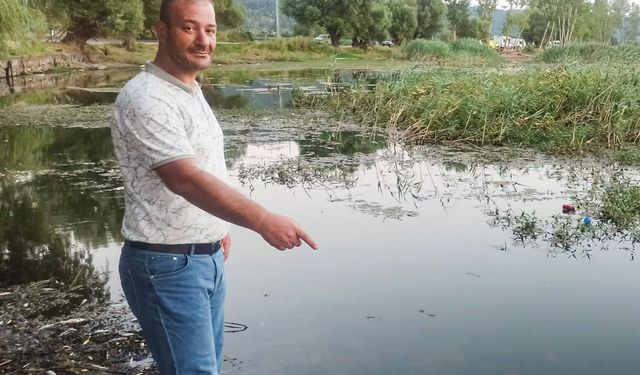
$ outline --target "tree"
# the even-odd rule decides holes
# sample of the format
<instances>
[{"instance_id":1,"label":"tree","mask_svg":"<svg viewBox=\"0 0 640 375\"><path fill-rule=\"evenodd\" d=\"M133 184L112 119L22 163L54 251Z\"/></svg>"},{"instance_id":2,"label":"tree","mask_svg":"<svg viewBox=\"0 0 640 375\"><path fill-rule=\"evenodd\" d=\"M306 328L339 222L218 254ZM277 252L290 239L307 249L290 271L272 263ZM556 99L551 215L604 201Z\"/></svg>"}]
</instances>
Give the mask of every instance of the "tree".
<instances>
[{"instance_id":1,"label":"tree","mask_svg":"<svg viewBox=\"0 0 640 375\"><path fill-rule=\"evenodd\" d=\"M479 21L477 24L478 28L476 33L481 35L476 35L481 39L486 39L486 36L481 34L486 34L487 36L490 32L495 11L496 11L498 0L478 0L478 15Z\"/></svg>"},{"instance_id":2,"label":"tree","mask_svg":"<svg viewBox=\"0 0 640 375\"><path fill-rule=\"evenodd\" d=\"M46 19L46 23L50 29L65 29L69 23L69 19L68 15L66 11L66 7L60 5L58 0L29 0L29 6L34 8L41 12Z\"/></svg>"},{"instance_id":3,"label":"tree","mask_svg":"<svg viewBox=\"0 0 640 375\"><path fill-rule=\"evenodd\" d=\"M215 0L215 9L217 22L219 28L224 29L230 29L239 27L244 24L245 18L245 14L243 8L241 7L232 0Z\"/></svg>"},{"instance_id":4,"label":"tree","mask_svg":"<svg viewBox=\"0 0 640 375\"><path fill-rule=\"evenodd\" d=\"M302 25L309 27L316 25L320 26L326 30L330 37L333 46L338 47L341 38L348 29L349 25L350 13L354 7L350 7L347 1L339 0L282 0L281 5L281 9L284 14L292 18Z\"/></svg>"},{"instance_id":5,"label":"tree","mask_svg":"<svg viewBox=\"0 0 640 375\"><path fill-rule=\"evenodd\" d=\"M529 0L506 0L506 1L508 5L508 11L510 12L516 9L520 9L528 5Z\"/></svg>"},{"instance_id":6,"label":"tree","mask_svg":"<svg viewBox=\"0 0 640 375\"><path fill-rule=\"evenodd\" d=\"M639 43L640 33L640 5L634 3L631 5L630 10L625 27L625 32L626 42L631 42L635 44Z\"/></svg>"},{"instance_id":7,"label":"tree","mask_svg":"<svg viewBox=\"0 0 640 375\"><path fill-rule=\"evenodd\" d=\"M447 14L447 5L441 0L418 0L417 5L417 18L418 24L415 35L415 38L431 39L435 35L442 29L443 21Z\"/></svg>"},{"instance_id":8,"label":"tree","mask_svg":"<svg viewBox=\"0 0 640 375\"><path fill-rule=\"evenodd\" d=\"M142 0L59 0L58 6L63 7L69 19L69 24L66 29L67 33L63 42L83 49L87 41L101 33L108 35L120 36L129 41L138 36L142 30L144 21Z\"/></svg>"},{"instance_id":9,"label":"tree","mask_svg":"<svg viewBox=\"0 0 640 375\"><path fill-rule=\"evenodd\" d=\"M552 38L559 40L563 45L571 42L579 18L583 17L584 13L589 8L584 0L530 0L529 6L535 10L531 16L536 13L536 27L540 27L540 20L545 25L544 30L551 28L550 34Z\"/></svg>"},{"instance_id":10,"label":"tree","mask_svg":"<svg viewBox=\"0 0 640 375\"><path fill-rule=\"evenodd\" d=\"M0 0L0 55L4 55L8 53L10 49L10 41L14 42L21 39L27 33L32 29L33 25L39 22L40 14L36 11L32 10L22 5L22 0Z\"/></svg>"},{"instance_id":11,"label":"tree","mask_svg":"<svg viewBox=\"0 0 640 375\"><path fill-rule=\"evenodd\" d=\"M20 34L28 25L30 18L30 16L27 8L22 5L18 0L0 0L0 43L4 42Z\"/></svg>"},{"instance_id":12,"label":"tree","mask_svg":"<svg viewBox=\"0 0 640 375\"><path fill-rule=\"evenodd\" d=\"M503 35L515 37L522 37L523 31L529 24L529 20L530 10L526 9L518 12L508 11L506 21L503 27Z\"/></svg>"},{"instance_id":13,"label":"tree","mask_svg":"<svg viewBox=\"0 0 640 375\"><path fill-rule=\"evenodd\" d=\"M349 11L347 14L349 27L353 34L353 47L365 47L369 45L370 41L382 39L386 37L392 22L392 17L387 0L350 0L348 5Z\"/></svg>"},{"instance_id":14,"label":"tree","mask_svg":"<svg viewBox=\"0 0 640 375\"><path fill-rule=\"evenodd\" d=\"M162 0L143 0L144 25L144 29L145 33L148 32L152 35L155 35L154 23L159 19L160 11Z\"/></svg>"},{"instance_id":15,"label":"tree","mask_svg":"<svg viewBox=\"0 0 640 375\"><path fill-rule=\"evenodd\" d=\"M478 18L474 18L469 21L469 30L467 35L462 35L460 36L471 37L480 40L488 40L490 35L491 21L486 20Z\"/></svg>"},{"instance_id":16,"label":"tree","mask_svg":"<svg viewBox=\"0 0 640 375\"><path fill-rule=\"evenodd\" d=\"M595 0L591 7L590 18L586 21L592 23L592 32L589 39L594 39L600 42L605 43L609 41L613 31L613 24L609 13L609 5L607 0Z\"/></svg>"},{"instance_id":17,"label":"tree","mask_svg":"<svg viewBox=\"0 0 640 375\"><path fill-rule=\"evenodd\" d=\"M116 35L123 37L123 46L128 50L133 50L135 39L139 36L143 29L144 25L144 17L142 1L112 0L115 9L109 21L109 26Z\"/></svg>"},{"instance_id":18,"label":"tree","mask_svg":"<svg viewBox=\"0 0 640 375\"><path fill-rule=\"evenodd\" d=\"M624 27L625 17L629 10L629 0L611 0L610 6L611 10L610 15L611 13L612 23L614 28L617 32L615 38L616 41L619 42L625 39L625 34L624 36L625 29Z\"/></svg>"},{"instance_id":19,"label":"tree","mask_svg":"<svg viewBox=\"0 0 640 375\"><path fill-rule=\"evenodd\" d=\"M392 22L389 31L390 36L393 38L396 44L400 44L404 41L413 38L417 28L418 23L417 16L417 5L416 0L391 0L390 5L392 17Z\"/></svg>"},{"instance_id":20,"label":"tree","mask_svg":"<svg viewBox=\"0 0 640 375\"><path fill-rule=\"evenodd\" d=\"M463 37L470 37L474 36L474 31L473 31L469 16L469 10L470 0L447 0L447 9L448 7L447 17L451 26L452 34L452 40L455 41L458 36Z\"/></svg>"},{"instance_id":21,"label":"tree","mask_svg":"<svg viewBox=\"0 0 640 375\"><path fill-rule=\"evenodd\" d=\"M542 48L547 41L552 39L551 32L552 34L551 26L551 22L549 18L537 10L532 10L527 19L527 27L523 30L522 37L527 40L531 41Z\"/></svg>"}]
</instances>

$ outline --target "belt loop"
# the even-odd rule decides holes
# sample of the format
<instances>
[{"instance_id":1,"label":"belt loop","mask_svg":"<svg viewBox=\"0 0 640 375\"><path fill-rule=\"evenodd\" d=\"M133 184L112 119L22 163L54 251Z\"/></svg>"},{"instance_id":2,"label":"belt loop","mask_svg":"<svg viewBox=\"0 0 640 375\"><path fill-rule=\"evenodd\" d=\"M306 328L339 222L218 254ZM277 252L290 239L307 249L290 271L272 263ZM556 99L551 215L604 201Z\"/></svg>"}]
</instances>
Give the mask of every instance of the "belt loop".
<instances>
[{"instance_id":1,"label":"belt loop","mask_svg":"<svg viewBox=\"0 0 640 375\"><path fill-rule=\"evenodd\" d=\"M196 245L195 244L191 244L190 247L190 251L189 255L192 256L194 255Z\"/></svg>"}]
</instances>

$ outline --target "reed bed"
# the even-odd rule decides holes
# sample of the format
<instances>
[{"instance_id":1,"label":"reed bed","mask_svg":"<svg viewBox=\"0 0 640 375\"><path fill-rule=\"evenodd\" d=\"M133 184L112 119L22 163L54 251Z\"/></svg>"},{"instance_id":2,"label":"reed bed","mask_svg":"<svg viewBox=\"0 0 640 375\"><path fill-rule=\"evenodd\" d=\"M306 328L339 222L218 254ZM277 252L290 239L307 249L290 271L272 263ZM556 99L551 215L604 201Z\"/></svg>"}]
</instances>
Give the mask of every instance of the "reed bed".
<instances>
[{"instance_id":1,"label":"reed bed","mask_svg":"<svg viewBox=\"0 0 640 375\"><path fill-rule=\"evenodd\" d=\"M566 46L550 48L545 50L539 57L541 61L549 63L573 63L577 62L586 63L637 63L640 59L640 46L628 44L614 46L594 43L584 43L582 44L574 44Z\"/></svg>"},{"instance_id":2,"label":"reed bed","mask_svg":"<svg viewBox=\"0 0 640 375\"><path fill-rule=\"evenodd\" d=\"M587 151L606 148L615 149L637 144L640 137L640 79L634 67L557 67L541 70L530 70L511 72L499 71L436 69L425 73L403 74L387 79L382 79L374 86L354 87L323 99L313 98L298 98L296 104L303 105L328 100L333 107L355 116L357 120L372 127L384 127L415 143L437 142L463 142L479 145L508 145L533 147L548 151L565 152Z\"/></svg>"},{"instance_id":3,"label":"reed bed","mask_svg":"<svg viewBox=\"0 0 640 375\"><path fill-rule=\"evenodd\" d=\"M436 40L417 39L410 42L403 48L404 58L419 61L434 61L441 64L460 62L467 62L471 65L499 65L503 63L503 59L493 50L475 39L463 38L451 43L447 43L442 41Z\"/></svg>"}]
</instances>

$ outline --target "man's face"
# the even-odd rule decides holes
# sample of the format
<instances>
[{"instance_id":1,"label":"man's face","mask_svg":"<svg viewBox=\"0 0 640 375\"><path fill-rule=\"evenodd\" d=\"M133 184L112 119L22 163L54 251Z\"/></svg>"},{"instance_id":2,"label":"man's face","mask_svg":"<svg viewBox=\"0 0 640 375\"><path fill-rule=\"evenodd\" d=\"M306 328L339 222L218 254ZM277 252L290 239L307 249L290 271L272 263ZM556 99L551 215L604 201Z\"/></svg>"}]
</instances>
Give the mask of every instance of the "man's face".
<instances>
[{"instance_id":1,"label":"man's face","mask_svg":"<svg viewBox=\"0 0 640 375\"><path fill-rule=\"evenodd\" d=\"M169 25L165 25L164 31L158 34L160 41L165 43L167 54L179 70L194 71L206 69L210 65L212 53L216 46L216 34L217 30L213 5L207 0L177 0L170 7L170 14L171 20Z\"/></svg>"}]
</instances>

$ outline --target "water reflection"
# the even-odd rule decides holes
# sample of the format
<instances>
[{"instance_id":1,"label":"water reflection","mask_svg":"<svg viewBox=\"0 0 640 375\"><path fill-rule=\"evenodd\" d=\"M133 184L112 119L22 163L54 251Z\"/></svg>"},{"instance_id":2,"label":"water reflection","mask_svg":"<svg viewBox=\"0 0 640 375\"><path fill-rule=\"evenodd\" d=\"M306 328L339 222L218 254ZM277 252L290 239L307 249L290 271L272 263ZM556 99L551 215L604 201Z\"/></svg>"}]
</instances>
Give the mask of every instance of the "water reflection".
<instances>
[{"instance_id":1,"label":"water reflection","mask_svg":"<svg viewBox=\"0 0 640 375\"><path fill-rule=\"evenodd\" d=\"M324 93L349 86L356 82L367 84L375 84L381 77L399 73L391 73L363 70L342 70L316 69L285 71L230 71L218 69L209 69L200 78L205 96L210 105L216 109L246 109L257 110L285 108L291 103L294 88L298 88L307 93ZM31 76L17 77L16 85L12 87L0 84L0 108L29 105L60 104L73 104L88 105L113 103L119 90L130 78L139 73L137 69L87 72L68 74L44 74Z\"/></svg>"},{"instance_id":2,"label":"water reflection","mask_svg":"<svg viewBox=\"0 0 640 375\"><path fill-rule=\"evenodd\" d=\"M92 251L122 240L119 231L124 210L120 175L113 152L109 128L26 127L0 127L0 140L4 146L0 150L0 206L2 214L0 242L3 254L0 264L2 283L18 283L52 277L65 282L76 280L90 282L98 273L92 266ZM284 148L269 147L266 151L244 142L228 142L226 149L227 161L231 167L239 160L254 160L264 166L285 158L289 160L293 151L296 156L313 159L373 153L387 145L381 138L375 139L354 131L335 132L321 132L318 137L307 137L290 143ZM358 163L344 163L337 166L342 175L354 174L358 167ZM275 163L268 168L280 168L279 177L285 178L284 165ZM334 168L331 161L326 161L326 169ZM316 169L308 168L315 176L320 175ZM269 160L269 154L275 155Z\"/></svg>"},{"instance_id":3,"label":"water reflection","mask_svg":"<svg viewBox=\"0 0 640 375\"><path fill-rule=\"evenodd\" d=\"M272 373L407 374L583 373L633 373L636 355L605 350L612 347L638 347L632 324L639 309L636 299L627 297L637 292L633 282L637 272L623 251L596 252L592 258L548 257L548 246L526 247L513 240L511 230L489 225L496 209L531 210L546 218L558 212L560 204L573 194L588 190L595 170L606 171L611 166L547 158L488 161L477 154L433 147L407 148L351 128L331 131L306 117L289 120L224 118L227 156L233 183L258 201L298 219L322 245L320 252L298 251L283 253L269 251L259 236L234 228L234 253L227 264L233 292L229 294L228 317L250 327L246 332L228 337L228 354L242 364L227 371L241 375ZM101 273L117 262L120 224L123 212L121 184L107 128L0 127L0 283L14 283L53 277L71 285L83 285L98 298L107 298L107 286L118 288ZM598 361L580 354L596 345ZM607 297L607 309L591 297L595 294ZM313 351L317 360L310 364L304 354ZM516 365L495 358L518 358ZM494 246L508 244L499 252Z\"/></svg>"},{"instance_id":4,"label":"water reflection","mask_svg":"<svg viewBox=\"0 0 640 375\"><path fill-rule=\"evenodd\" d=\"M62 74L42 74L14 77L14 86L9 86L4 83L0 82L0 108L28 105L55 104L66 104L74 102L73 98L68 97L64 92L65 88L69 86L86 88L107 87L120 87L129 79L140 71L129 69L127 70L77 72Z\"/></svg>"},{"instance_id":5,"label":"water reflection","mask_svg":"<svg viewBox=\"0 0 640 375\"><path fill-rule=\"evenodd\" d=\"M0 182L0 284L18 284L49 279L54 279L71 287L77 286L76 291L81 298L93 301L106 301L109 297L109 292L106 287L109 277L107 272L97 270L92 261L90 249L87 244L97 244L96 238L104 233L89 233L85 230L66 230L56 225L59 221L55 217L60 215L60 204L84 204L84 200L64 199L69 197L54 196L50 192L44 197L39 195L39 191L34 185L9 181L4 177ZM85 216L87 206L75 206L82 207L82 216ZM50 206L51 199L61 199ZM63 314L64 310L50 313ZM81 302L71 300L72 304ZM59 210L55 215L53 210Z\"/></svg>"},{"instance_id":6,"label":"water reflection","mask_svg":"<svg viewBox=\"0 0 640 375\"><path fill-rule=\"evenodd\" d=\"M109 277L108 270L95 268L92 251L120 238L119 229L123 211L119 174L113 161L113 154L108 129L0 127L0 139L4 147L0 149L0 284L10 284L49 279L54 279L69 286L75 286L81 298L101 300L109 299L109 291L106 287Z\"/></svg>"}]
</instances>

